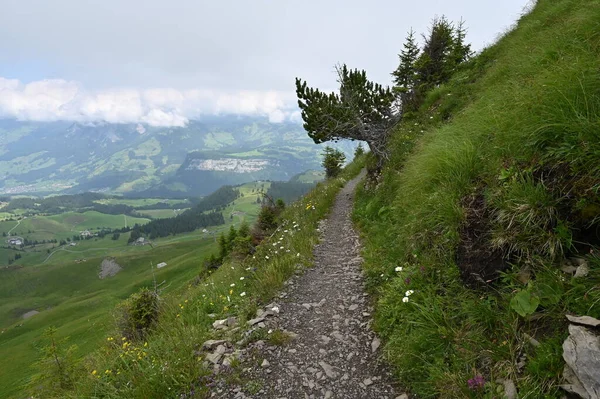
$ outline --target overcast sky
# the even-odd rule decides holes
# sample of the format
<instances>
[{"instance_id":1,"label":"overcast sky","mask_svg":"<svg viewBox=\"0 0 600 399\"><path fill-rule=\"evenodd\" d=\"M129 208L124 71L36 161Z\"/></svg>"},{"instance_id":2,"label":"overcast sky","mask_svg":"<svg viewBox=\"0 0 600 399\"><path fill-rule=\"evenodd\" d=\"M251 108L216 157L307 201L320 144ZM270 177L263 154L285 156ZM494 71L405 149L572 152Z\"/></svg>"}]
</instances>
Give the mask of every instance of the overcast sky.
<instances>
[{"instance_id":1,"label":"overcast sky","mask_svg":"<svg viewBox=\"0 0 600 399\"><path fill-rule=\"evenodd\" d=\"M337 63L346 63L353 68L366 69L370 78L384 84L390 84L390 72L397 66L398 56L408 29L424 33L435 15L445 15L452 21L465 19L469 39L476 51L490 44L516 21L529 0L331 0L210 0L0 0L0 116L28 120L104 120L110 122L140 122L156 125L181 125L204 114L233 113L267 115L274 122L297 117L295 113L294 77L301 77L316 87L334 89L336 85L332 67Z\"/></svg>"}]
</instances>

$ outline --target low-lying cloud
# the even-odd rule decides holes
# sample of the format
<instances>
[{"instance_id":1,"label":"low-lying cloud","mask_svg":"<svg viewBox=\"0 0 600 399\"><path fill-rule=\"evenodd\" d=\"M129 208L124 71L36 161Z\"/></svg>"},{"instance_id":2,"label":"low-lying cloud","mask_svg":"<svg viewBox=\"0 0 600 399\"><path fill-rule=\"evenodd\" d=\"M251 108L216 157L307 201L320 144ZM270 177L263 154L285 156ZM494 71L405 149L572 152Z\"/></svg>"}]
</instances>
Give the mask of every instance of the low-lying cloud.
<instances>
[{"instance_id":1,"label":"low-lying cloud","mask_svg":"<svg viewBox=\"0 0 600 399\"><path fill-rule=\"evenodd\" d=\"M7 79L0 77L0 118L10 118L29 121L51 121L64 120L82 122L91 122L102 121L112 123L143 123L153 126L183 126L191 119L197 119L203 115L232 114L266 116L271 122L298 121L299 115L293 94L279 91L245 91L227 92L201 89L179 90L166 88L144 89L104 89L96 91L87 90L77 82L58 79L36 81L25 84L15 79Z\"/></svg>"}]
</instances>

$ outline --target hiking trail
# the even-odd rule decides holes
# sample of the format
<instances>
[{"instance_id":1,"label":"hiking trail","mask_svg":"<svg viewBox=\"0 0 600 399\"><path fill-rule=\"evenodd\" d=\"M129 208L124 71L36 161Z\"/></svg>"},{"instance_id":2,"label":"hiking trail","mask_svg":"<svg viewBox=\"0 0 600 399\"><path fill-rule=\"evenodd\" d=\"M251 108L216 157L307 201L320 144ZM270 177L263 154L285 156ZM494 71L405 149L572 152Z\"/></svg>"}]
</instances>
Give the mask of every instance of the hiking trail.
<instances>
[{"instance_id":1,"label":"hiking trail","mask_svg":"<svg viewBox=\"0 0 600 399\"><path fill-rule=\"evenodd\" d=\"M321 222L321 241L314 249L314 267L289 279L278 299L277 327L291 335L293 339L282 345L271 345L263 341L254 342L245 349L241 364L241 385L236 385L221 379L212 390L211 398L285 398L392 399L408 398L405 394L400 395L395 392L390 374L380 359L380 341L370 329L372 308L365 293L361 268L360 243L351 221L354 192L358 182L364 177L364 173L349 181L338 195L328 218Z\"/></svg>"}]
</instances>

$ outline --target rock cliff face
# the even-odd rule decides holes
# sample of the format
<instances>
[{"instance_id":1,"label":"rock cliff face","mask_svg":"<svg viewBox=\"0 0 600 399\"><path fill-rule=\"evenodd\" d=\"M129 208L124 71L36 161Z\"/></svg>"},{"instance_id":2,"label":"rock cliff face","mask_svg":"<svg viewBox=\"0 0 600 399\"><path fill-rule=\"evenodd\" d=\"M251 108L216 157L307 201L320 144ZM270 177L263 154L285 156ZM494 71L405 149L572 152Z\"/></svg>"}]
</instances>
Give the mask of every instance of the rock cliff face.
<instances>
[{"instance_id":1,"label":"rock cliff face","mask_svg":"<svg viewBox=\"0 0 600 399\"><path fill-rule=\"evenodd\" d=\"M246 159L224 158L219 159L208 159L204 160L196 159L190 162L185 169L188 171L192 170L207 171L220 171L238 173L248 173L260 171L270 167L277 167L279 162L262 159Z\"/></svg>"}]
</instances>

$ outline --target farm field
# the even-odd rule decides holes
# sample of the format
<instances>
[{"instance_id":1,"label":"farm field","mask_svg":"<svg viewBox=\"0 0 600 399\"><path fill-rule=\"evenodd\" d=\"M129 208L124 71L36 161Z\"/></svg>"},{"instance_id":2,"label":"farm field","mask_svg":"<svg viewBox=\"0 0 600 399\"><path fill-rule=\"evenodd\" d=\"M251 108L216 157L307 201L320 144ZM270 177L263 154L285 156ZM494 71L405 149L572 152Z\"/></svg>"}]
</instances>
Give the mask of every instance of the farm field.
<instances>
[{"instance_id":1,"label":"farm field","mask_svg":"<svg viewBox=\"0 0 600 399\"><path fill-rule=\"evenodd\" d=\"M130 232L122 233L114 240L112 234L75 242L71 245L44 244L21 251L0 247L0 259L4 260L18 253L23 256L8 267L0 267L0 398L15 398L34 371L29 367L38 359L42 334L47 327L56 326L60 337L69 337L69 344L78 345L77 356L82 356L94 350L114 328L114 309L117 304L142 287L152 286L155 278L165 293L185 287L201 273L203 260L218 251L217 238L223 232L227 232L232 225L238 227L243 219L252 224L257 217L260 205L257 200L270 186L269 181L239 185L240 197L222 209L226 224L152 240L152 245L135 246L127 244ZM57 215L27 217L18 221L0 222L0 234L4 232L34 240L71 238L85 230L93 232L103 228L115 229L149 222L151 218L173 217L173 209L151 209L142 211L150 218L138 218L122 215L108 215L93 211L81 213L71 212ZM114 276L100 279L101 264L105 258L113 259L122 269ZM168 266L154 271L151 266L165 261ZM27 319L22 316L32 311L38 313ZM136 206L149 205L137 202Z\"/></svg>"},{"instance_id":2,"label":"farm field","mask_svg":"<svg viewBox=\"0 0 600 399\"><path fill-rule=\"evenodd\" d=\"M141 210L137 212L144 217L155 219L168 218L176 216L190 208L183 208L179 210L173 209L157 209Z\"/></svg>"},{"instance_id":3,"label":"farm field","mask_svg":"<svg viewBox=\"0 0 600 399\"><path fill-rule=\"evenodd\" d=\"M188 201L183 199L167 199L145 198L139 199L117 198L108 198L106 199L96 200L95 202L100 204L109 205L114 205L121 204L130 206L135 208L155 205L161 203L166 203L170 205L181 204L188 208L189 204Z\"/></svg>"}]
</instances>

